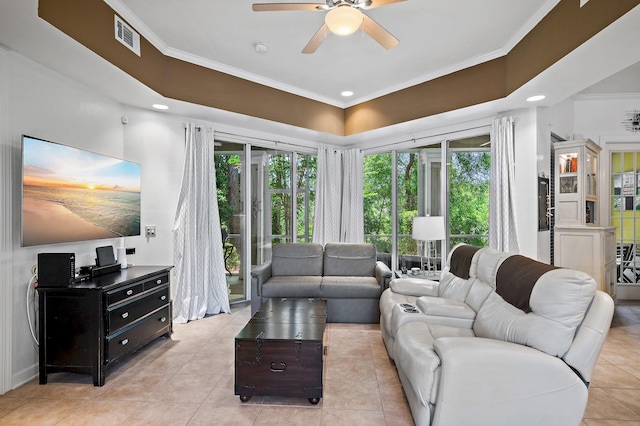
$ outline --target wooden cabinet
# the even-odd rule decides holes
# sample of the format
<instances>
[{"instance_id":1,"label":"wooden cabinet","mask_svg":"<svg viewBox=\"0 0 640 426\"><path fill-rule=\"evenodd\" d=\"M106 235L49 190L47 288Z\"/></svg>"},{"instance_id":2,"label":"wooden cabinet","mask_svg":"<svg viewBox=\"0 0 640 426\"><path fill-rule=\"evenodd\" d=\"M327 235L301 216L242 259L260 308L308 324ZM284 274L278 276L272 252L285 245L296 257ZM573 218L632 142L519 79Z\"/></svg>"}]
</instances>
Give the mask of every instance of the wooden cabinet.
<instances>
[{"instance_id":1,"label":"wooden cabinet","mask_svg":"<svg viewBox=\"0 0 640 426\"><path fill-rule=\"evenodd\" d=\"M137 266L98 277L74 286L39 288L39 376L41 385L47 383L48 374L66 371L92 375L95 386L103 386L107 371L118 361L160 336L169 336L172 330L172 320L169 272L172 267L156 266Z\"/></svg>"},{"instance_id":2,"label":"wooden cabinet","mask_svg":"<svg viewBox=\"0 0 640 426\"><path fill-rule=\"evenodd\" d=\"M616 233L613 227L600 226L599 209L599 154L601 149L594 141L586 140L559 142L554 144L556 167L555 196L554 265L580 270L589 274L596 280L599 289L608 293L615 298L616 288Z\"/></svg>"},{"instance_id":3,"label":"wooden cabinet","mask_svg":"<svg viewBox=\"0 0 640 426\"><path fill-rule=\"evenodd\" d=\"M601 149L594 141L588 140L559 142L554 144L556 165L555 200L555 223L560 226L569 225L599 225L598 184L598 173L599 161L598 156Z\"/></svg>"},{"instance_id":4,"label":"wooden cabinet","mask_svg":"<svg viewBox=\"0 0 640 426\"><path fill-rule=\"evenodd\" d=\"M616 232L614 227L580 226L555 226L555 265L569 268L585 272L592 276L597 282L599 290L606 292L615 299L616 293Z\"/></svg>"}]
</instances>

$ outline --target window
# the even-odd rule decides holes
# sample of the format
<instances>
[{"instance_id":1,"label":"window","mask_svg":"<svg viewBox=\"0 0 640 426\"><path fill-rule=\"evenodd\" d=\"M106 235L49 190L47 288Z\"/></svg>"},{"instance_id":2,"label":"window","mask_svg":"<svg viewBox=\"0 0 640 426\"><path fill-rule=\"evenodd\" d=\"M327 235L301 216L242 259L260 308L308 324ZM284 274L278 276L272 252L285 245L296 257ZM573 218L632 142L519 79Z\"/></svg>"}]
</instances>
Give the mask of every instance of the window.
<instances>
[{"instance_id":1,"label":"window","mask_svg":"<svg viewBox=\"0 0 640 426\"><path fill-rule=\"evenodd\" d=\"M315 205L317 166L317 156L306 154L297 154L297 182L296 186L297 190L297 242L312 242L313 232L313 216Z\"/></svg>"},{"instance_id":2,"label":"window","mask_svg":"<svg viewBox=\"0 0 640 426\"><path fill-rule=\"evenodd\" d=\"M395 152L366 156L364 160L364 217L365 241L374 243L379 253L379 259L384 260L391 266L393 254L405 259L409 266L420 266L418 242L412 239L412 217L427 215L445 217L448 224L446 245L447 253L454 245L463 242L480 246L488 246L490 157L490 135L481 136L453 140ZM447 167L442 167L443 147L446 151ZM437 258L442 258L441 245L437 245ZM396 230L394 235L393 219L396 218Z\"/></svg>"},{"instance_id":3,"label":"window","mask_svg":"<svg viewBox=\"0 0 640 426\"><path fill-rule=\"evenodd\" d=\"M389 263L392 250L392 157L390 153L365 156L363 166L363 197L364 227L365 241L372 243L376 246L378 252L390 254L388 259Z\"/></svg>"},{"instance_id":4,"label":"window","mask_svg":"<svg viewBox=\"0 0 640 426\"><path fill-rule=\"evenodd\" d=\"M448 169L448 197L449 249L459 243L465 243L478 246L488 246L489 218L489 191L490 167L489 136L482 137L459 140L449 142Z\"/></svg>"},{"instance_id":5,"label":"window","mask_svg":"<svg viewBox=\"0 0 640 426\"><path fill-rule=\"evenodd\" d=\"M611 153L610 168L611 173L610 182L611 193L610 208L611 226L616 227L616 239L618 248L617 263L618 261L617 282L623 284L637 284L640 280L640 256L638 256L638 241L637 235L640 228L640 152L626 152L616 151Z\"/></svg>"},{"instance_id":6,"label":"window","mask_svg":"<svg viewBox=\"0 0 640 426\"><path fill-rule=\"evenodd\" d=\"M255 157L263 159L257 162L256 173L263 173L267 184L261 197L268 202L265 207L263 221L265 225L261 236L265 251L269 251L272 244L282 242L311 242L313 235L313 215L315 204L315 199L317 168L317 159L315 155L269 150L260 151ZM260 190L254 187L254 198L257 198ZM262 261L270 259L270 253L265 253ZM295 199L293 188L295 188Z\"/></svg>"}]
</instances>

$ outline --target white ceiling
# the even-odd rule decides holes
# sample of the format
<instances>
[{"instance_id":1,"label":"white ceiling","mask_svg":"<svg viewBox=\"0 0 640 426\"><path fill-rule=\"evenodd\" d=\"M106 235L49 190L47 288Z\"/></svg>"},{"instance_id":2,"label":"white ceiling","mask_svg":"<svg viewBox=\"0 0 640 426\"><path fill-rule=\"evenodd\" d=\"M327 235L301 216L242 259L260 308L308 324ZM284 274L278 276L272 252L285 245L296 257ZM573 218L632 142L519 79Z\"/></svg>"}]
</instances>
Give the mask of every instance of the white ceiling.
<instances>
[{"instance_id":1,"label":"white ceiling","mask_svg":"<svg viewBox=\"0 0 640 426\"><path fill-rule=\"evenodd\" d=\"M300 51L323 22L323 12L251 12L252 0L104 0L164 53L317 100L344 107L506 54L560 0L412 0L365 11L400 40L400 44L389 52L359 32L346 38L330 35L314 55L303 55ZM548 96L539 106L550 106L577 93L640 93L640 50L636 47L640 34L640 5L512 94L504 99L348 137L331 135L164 98L37 17L37 0L0 0L0 44L126 105L145 108L157 101L171 105L169 113L223 123L215 128L232 131L241 128L246 135L278 135L278 140L297 140L340 145L398 141L428 133L432 134L452 123L468 122L507 110L531 107L524 100L528 95L542 93ZM269 50L262 55L253 49L256 42L266 43ZM354 97L346 101L338 94L345 89L354 90Z\"/></svg>"},{"instance_id":2,"label":"white ceiling","mask_svg":"<svg viewBox=\"0 0 640 426\"><path fill-rule=\"evenodd\" d=\"M323 23L326 11L310 11L252 12L252 3L266 3L260 0L211 1L203 0L104 0L109 4L159 49L166 54L213 68L341 107L357 103L504 55L557 4L559 0L486 0L482 1L454 0L441 1L409 0L364 11L401 41L394 49L387 50L360 31L346 37L331 34L314 54L307 55L300 52ZM269 48L266 53L256 53L255 43L263 43ZM354 98L346 99L339 94L345 90L354 91ZM307 0L306 3L323 3L323 0ZM292 3L292 0L276 0L283 3Z\"/></svg>"}]
</instances>

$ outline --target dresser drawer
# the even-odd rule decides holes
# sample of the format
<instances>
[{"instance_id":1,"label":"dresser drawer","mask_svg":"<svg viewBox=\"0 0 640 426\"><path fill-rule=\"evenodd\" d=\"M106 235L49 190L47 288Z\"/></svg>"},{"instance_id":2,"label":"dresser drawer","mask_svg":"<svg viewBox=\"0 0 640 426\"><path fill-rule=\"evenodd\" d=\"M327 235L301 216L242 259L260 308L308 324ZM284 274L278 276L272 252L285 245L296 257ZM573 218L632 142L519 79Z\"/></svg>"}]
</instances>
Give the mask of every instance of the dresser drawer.
<instances>
[{"instance_id":1,"label":"dresser drawer","mask_svg":"<svg viewBox=\"0 0 640 426\"><path fill-rule=\"evenodd\" d=\"M144 283L135 283L137 284L128 285L106 293L107 306L111 306L129 298L132 298L140 294L144 291Z\"/></svg>"},{"instance_id":2,"label":"dresser drawer","mask_svg":"<svg viewBox=\"0 0 640 426\"><path fill-rule=\"evenodd\" d=\"M145 291L150 290L156 287L169 283L169 275L167 274L162 274L164 275L153 277L154 278L148 280L143 283Z\"/></svg>"},{"instance_id":3,"label":"dresser drawer","mask_svg":"<svg viewBox=\"0 0 640 426\"><path fill-rule=\"evenodd\" d=\"M135 350L149 342L152 339L169 332L171 328L170 307L171 306L167 305L138 322L130 326L111 336L107 337L105 351L105 364L111 362L128 353Z\"/></svg>"},{"instance_id":4,"label":"dresser drawer","mask_svg":"<svg viewBox=\"0 0 640 426\"><path fill-rule=\"evenodd\" d=\"M107 311L106 335L109 335L130 324L161 307L169 303L169 286L166 285L129 302L111 307Z\"/></svg>"}]
</instances>

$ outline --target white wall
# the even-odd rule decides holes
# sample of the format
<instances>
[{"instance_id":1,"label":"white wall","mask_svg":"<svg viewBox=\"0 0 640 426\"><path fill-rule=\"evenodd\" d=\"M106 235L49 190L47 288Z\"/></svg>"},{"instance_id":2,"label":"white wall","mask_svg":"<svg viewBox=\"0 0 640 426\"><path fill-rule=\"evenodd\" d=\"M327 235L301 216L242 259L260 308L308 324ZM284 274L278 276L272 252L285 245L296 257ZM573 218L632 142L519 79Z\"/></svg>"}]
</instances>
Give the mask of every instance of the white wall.
<instances>
[{"instance_id":1,"label":"white wall","mask_svg":"<svg viewBox=\"0 0 640 426\"><path fill-rule=\"evenodd\" d=\"M628 95L623 95L617 96L599 96L595 95L587 96L580 96L575 98L575 129L574 133L581 134L586 138L590 138L595 142L600 144L602 137L620 136L621 139L627 139L631 136L637 136L640 140L640 135L629 131L624 128L623 121L628 118L625 112L640 110L640 94Z\"/></svg>"},{"instance_id":2,"label":"white wall","mask_svg":"<svg viewBox=\"0 0 640 426\"><path fill-rule=\"evenodd\" d=\"M9 330L11 342L0 347L0 365L7 363L6 356L10 357L10 387L14 388L34 377L37 373L38 358L37 348L30 335L25 306L27 301L26 290L39 252L76 252L77 266L94 264L95 246L112 244L116 248L123 243L136 249L136 254L130 258L131 263L167 265L172 264L172 225L181 179L184 150L184 119L161 113L129 109L13 52L0 52L0 74L4 80L0 92L0 105L8 105L7 115L2 117L2 147L0 163L12 171L4 174L10 182L3 181L0 188L3 201L2 228L11 231L3 234L3 290L11 299L0 300L0 310L10 313L11 323ZM157 226L157 237L148 240L143 236L104 240L30 247L20 247L21 190L21 134L28 135L140 163L142 168L142 225L152 224ZM129 117L129 125L120 124L122 115ZM0 394L10 389L0 389Z\"/></svg>"},{"instance_id":3,"label":"white wall","mask_svg":"<svg viewBox=\"0 0 640 426\"><path fill-rule=\"evenodd\" d=\"M537 156L537 112L535 108L512 111L512 116L518 120L515 126L515 167L517 222L517 228L520 250L520 254L537 259L537 196L537 180L536 161L532 161Z\"/></svg>"},{"instance_id":4,"label":"white wall","mask_svg":"<svg viewBox=\"0 0 640 426\"><path fill-rule=\"evenodd\" d=\"M555 133L558 136L565 139L570 139L573 133L574 117L574 103L570 98L553 106L544 108L537 108L537 176L543 176L549 178L551 173L550 165L551 163L551 133ZM551 231L539 231L537 234L537 259L544 262L548 263L552 262L550 249L551 237Z\"/></svg>"},{"instance_id":5,"label":"white wall","mask_svg":"<svg viewBox=\"0 0 640 426\"><path fill-rule=\"evenodd\" d=\"M156 238L136 237L126 237L126 247L136 247L136 254L127 258L129 262L134 264L157 265L173 265L173 222L182 179L184 155L185 119L165 114L148 111L128 109L124 113L129 122L124 126L125 152L128 160L142 164L142 199L141 226L144 233L144 225L155 225L157 230Z\"/></svg>"}]
</instances>

